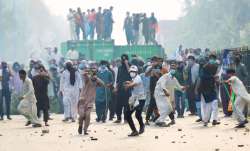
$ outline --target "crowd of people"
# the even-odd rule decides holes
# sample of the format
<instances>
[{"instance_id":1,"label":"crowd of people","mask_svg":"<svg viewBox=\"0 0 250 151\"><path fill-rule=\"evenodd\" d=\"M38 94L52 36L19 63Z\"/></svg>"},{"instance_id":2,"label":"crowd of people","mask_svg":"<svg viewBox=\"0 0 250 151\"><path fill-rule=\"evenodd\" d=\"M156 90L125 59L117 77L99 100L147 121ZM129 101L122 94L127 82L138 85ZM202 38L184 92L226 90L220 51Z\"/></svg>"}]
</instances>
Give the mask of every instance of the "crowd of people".
<instances>
[{"instance_id":1,"label":"crowd of people","mask_svg":"<svg viewBox=\"0 0 250 151\"><path fill-rule=\"evenodd\" d=\"M111 36L113 29L113 25L114 21L112 12L113 8L112 6L108 9L102 10L102 7L98 7L98 10L92 9L88 9L87 12L83 12L80 7L75 10L70 8L68 13L67 18L69 22L71 40L95 40L95 36L97 40L111 40ZM156 34L159 28L158 26L158 22L153 12L149 18L146 13L133 13L131 17L130 12L126 12L126 17L124 21L123 29L125 32L127 43L129 45L133 45L144 44L148 45L149 44L157 44L156 38ZM142 36L144 39L144 43L139 42Z\"/></svg>"},{"instance_id":2,"label":"crowd of people","mask_svg":"<svg viewBox=\"0 0 250 151\"><path fill-rule=\"evenodd\" d=\"M86 40L93 40L95 37L95 33L97 36L97 40L111 40L111 36L113 29L113 24L114 22L112 13L113 9L112 5L110 8L102 10L102 8L98 7L97 13L95 9L88 9L87 12L83 12L80 7L76 9L78 10L74 10L70 7L69 12L67 18L69 22L70 28L71 41L72 40L81 40L79 39ZM82 36L79 35L81 34Z\"/></svg>"},{"instance_id":3,"label":"crowd of people","mask_svg":"<svg viewBox=\"0 0 250 151\"><path fill-rule=\"evenodd\" d=\"M16 102L16 107L20 113L26 117L27 121L26 126L33 124L34 127L42 127L40 117L42 112L45 126L49 126L48 120L50 119L49 108L50 110L50 99L49 94L52 90L60 106L60 110L64 115L63 122L74 122L78 119L79 122L78 133L87 135L91 117L91 113L95 108L96 114L96 122L100 122L104 123L108 120L113 121L118 124L123 122L128 124L132 132L129 136L137 136L145 132L145 125L154 125L160 127L168 127L176 123L176 118L184 118L190 112L189 116L197 116L197 122L203 122L205 127L210 123L215 126L220 124L218 117L218 104L222 103L223 111L226 117L231 116L233 112L239 123L235 128L243 128L247 122L247 109L250 102L250 95L247 91L246 86L246 79L248 74L245 66L241 61L240 53L232 55L231 51L225 50L219 55L208 49L204 50L198 49L188 49L184 50L180 47L177 58L171 60L167 60L158 56L154 56L149 60L145 62L135 55L130 60L128 55L124 54L120 59L110 62L103 60L98 63L93 61L81 60L69 60L50 58L48 69L46 69L42 62L31 60L29 70L24 70L25 68L21 65L15 62L11 68L6 62L2 62L1 67L1 95L0 108L1 120L4 120L4 113L6 113L8 119L11 120L10 113L10 107L11 101ZM132 114L135 112L135 116L139 123L139 130L135 127ZM5 105L6 112L3 111L3 101ZM145 111L145 121L142 115ZM168 117L170 118L170 122L166 123ZM48 85L52 85L52 89L50 90Z\"/></svg>"},{"instance_id":4,"label":"crowd of people","mask_svg":"<svg viewBox=\"0 0 250 151\"><path fill-rule=\"evenodd\" d=\"M133 13L131 17L130 12L127 12L126 15L126 19L125 17L123 28L125 32L126 36L127 44L130 45L138 45L140 36L140 34L141 32L144 38L144 44L148 45L149 44L157 44L156 38L156 34L158 30L158 22L156 18L155 17L154 13L151 13L151 16L149 17L148 18L146 13Z\"/></svg>"}]
</instances>

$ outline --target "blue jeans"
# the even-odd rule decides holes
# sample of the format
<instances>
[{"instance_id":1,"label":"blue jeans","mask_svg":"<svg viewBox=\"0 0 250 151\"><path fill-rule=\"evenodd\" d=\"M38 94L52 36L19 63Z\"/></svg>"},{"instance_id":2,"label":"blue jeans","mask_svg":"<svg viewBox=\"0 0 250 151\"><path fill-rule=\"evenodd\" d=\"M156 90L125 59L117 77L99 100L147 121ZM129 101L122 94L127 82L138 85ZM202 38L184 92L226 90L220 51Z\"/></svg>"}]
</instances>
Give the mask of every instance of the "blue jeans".
<instances>
[{"instance_id":1,"label":"blue jeans","mask_svg":"<svg viewBox=\"0 0 250 151\"><path fill-rule=\"evenodd\" d=\"M200 96L196 96L196 101L195 99L196 103L195 101L197 114L198 115L200 119L202 119L201 110L201 97Z\"/></svg>"},{"instance_id":2,"label":"blue jeans","mask_svg":"<svg viewBox=\"0 0 250 151\"><path fill-rule=\"evenodd\" d=\"M89 23L90 27L90 39L93 40L94 38L94 37L95 31L94 33L95 29L95 23L93 22L91 22Z\"/></svg>"},{"instance_id":3,"label":"blue jeans","mask_svg":"<svg viewBox=\"0 0 250 151\"><path fill-rule=\"evenodd\" d=\"M184 115L185 105L185 93L184 93L180 91L175 91L175 100L176 108L178 115L179 116L183 116Z\"/></svg>"}]
</instances>

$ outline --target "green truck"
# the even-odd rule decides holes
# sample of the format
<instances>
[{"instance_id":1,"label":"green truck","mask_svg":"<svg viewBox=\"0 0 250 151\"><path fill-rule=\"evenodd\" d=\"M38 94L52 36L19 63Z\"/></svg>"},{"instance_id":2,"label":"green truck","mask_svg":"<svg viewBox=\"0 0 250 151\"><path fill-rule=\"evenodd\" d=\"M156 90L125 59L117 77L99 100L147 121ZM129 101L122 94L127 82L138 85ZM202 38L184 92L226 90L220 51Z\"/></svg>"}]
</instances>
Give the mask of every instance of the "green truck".
<instances>
[{"instance_id":1,"label":"green truck","mask_svg":"<svg viewBox=\"0 0 250 151\"><path fill-rule=\"evenodd\" d=\"M61 51L64 57L69 49L73 49L78 51L81 59L93 60L98 61L102 60L106 60L110 61L119 58L122 54L135 55L139 56L146 60L147 59L152 57L153 56L158 56L165 57L165 52L161 45L135 45L131 46L125 45L115 45L115 44L114 40L110 41L96 40L88 40L84 41L71 41L63 42L61 45Z\"/></svg>"}]
</instances>

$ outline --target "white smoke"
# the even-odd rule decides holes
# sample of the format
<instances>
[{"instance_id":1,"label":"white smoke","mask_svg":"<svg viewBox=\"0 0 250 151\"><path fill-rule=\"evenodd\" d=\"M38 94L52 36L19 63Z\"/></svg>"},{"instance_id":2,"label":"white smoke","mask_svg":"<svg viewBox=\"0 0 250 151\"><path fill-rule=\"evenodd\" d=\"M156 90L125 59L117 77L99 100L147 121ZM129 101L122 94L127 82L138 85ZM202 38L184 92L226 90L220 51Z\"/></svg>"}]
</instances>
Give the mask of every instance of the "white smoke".
<instances>
[{"instance_id":1,"label":"white smoke","mask_svg":"<svg viewBox=\"0 0 250 151\"><path fill-rule=\"evenodd\" d=\"M68 34L67 25L63 19L63 18L56 16L52 16L49 11L46 7L41 0L0 0L0 59L8 61L19 61L26 64L31 55L36 58L41 58L41 55L46 53L45 47L50 47L59 46L61 42L67 40Z\"/></svg>"}]
</instances>

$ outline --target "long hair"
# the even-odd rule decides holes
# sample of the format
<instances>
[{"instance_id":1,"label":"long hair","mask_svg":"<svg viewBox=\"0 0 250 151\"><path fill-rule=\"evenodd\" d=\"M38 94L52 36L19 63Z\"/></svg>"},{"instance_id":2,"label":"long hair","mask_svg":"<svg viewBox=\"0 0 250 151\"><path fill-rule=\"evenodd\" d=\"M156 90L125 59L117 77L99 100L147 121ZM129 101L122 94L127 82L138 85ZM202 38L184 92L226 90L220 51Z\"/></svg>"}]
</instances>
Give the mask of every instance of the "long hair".
<instances>
[{"instance_id":1,"label":"long hair","mask_svg":"<svg viewBox=\"0 0 250 151\"><path fill-rule=\"evenodd\" d=\"M73 87L75 83L75 78L76 74L75 73L76 71L73 67L71 63L67 63L66 65L66 69L70 72L70 83Z\"/></svg>"}]
</instances>

